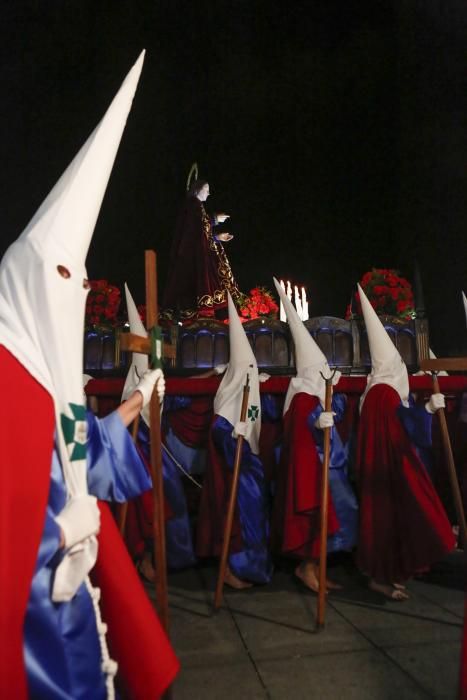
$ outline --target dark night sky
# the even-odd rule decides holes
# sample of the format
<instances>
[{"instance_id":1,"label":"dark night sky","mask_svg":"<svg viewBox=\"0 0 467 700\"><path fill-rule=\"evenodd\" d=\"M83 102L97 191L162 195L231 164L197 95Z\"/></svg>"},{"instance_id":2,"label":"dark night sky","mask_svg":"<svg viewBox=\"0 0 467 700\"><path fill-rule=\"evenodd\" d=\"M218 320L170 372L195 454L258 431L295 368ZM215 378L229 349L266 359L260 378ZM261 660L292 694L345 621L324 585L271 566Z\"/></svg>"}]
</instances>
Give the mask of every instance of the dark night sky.
<instances>
[{"instance_id":1,"label":"dark night sky","mask_svg":"<svg viewBox=\"0 0 467 700\"><path fill-rule=\"evenodd\" d=\"M312 300L311 314L343 315L356 281L372 266L395 267L411 279L414 257L419 258L434 350L437 354L466 352L467 340L460 291L467 288L467 256L464 242L467 220L467 96L465 54L467 34L467 6L463 0L442 3L434 0L311 0L305 1L223 0L125 0L39 0L30 3L3 1L1 14L0 189L0 253L20 233L65 167L96 125L142 47L148 49L143 74L106 195L88 259L89 276L121 283L127 279L138 301L143 301L143 249L153 246L158 251L160 284L164 281L174 223L190 165L196 159L211 185L210 209L231 213L230 229L236 236L227 249L233 269L244 291L259 283L271 287L273 273L306 285Z\"/></svg>"}]
</instances>

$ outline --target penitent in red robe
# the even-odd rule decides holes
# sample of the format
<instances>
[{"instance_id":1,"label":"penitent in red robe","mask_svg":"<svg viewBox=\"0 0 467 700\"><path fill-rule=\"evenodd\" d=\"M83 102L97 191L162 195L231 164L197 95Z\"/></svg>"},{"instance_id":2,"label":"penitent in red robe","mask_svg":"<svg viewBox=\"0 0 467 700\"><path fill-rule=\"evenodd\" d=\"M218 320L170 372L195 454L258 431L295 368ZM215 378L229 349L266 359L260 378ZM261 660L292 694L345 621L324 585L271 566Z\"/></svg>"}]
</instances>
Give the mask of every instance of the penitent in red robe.
<instances>
[{"instance_id":1,"label":"penitent in red robe","mask_svg":"<svg viewBox=\"0 0 467 700\"><path fill-rule=\"evenodd\" d=\"M0 388L4 407L0 422L1 463L0 470L0 697L26 700L28 694L23 649L23 627L30 594L31 583L42 538L49 492L55 425L53 401L48 393L4 347L0 346ZM118 662L124 683L134 700L159 697L177 674L179 663L139 580L107 505L102 503L98 561L92 574L102 591L101 601L103 617L109 628L108 637L112 655ZM27 423L20 418L26 413L29 419Z\"/></svg>"},{"instance_id":2,"label":"penitent in red robe","mask_svg":"<svg viewBox=\"0 0 467 700\"><path fill-rule=\"evenodd\" d=\"M284 417L284 438L274 510L274 543L276 548L280 548L283 553L293 554L303 559L318 559L320 552L320 521L322 466L314 440L308 425L308 419L311 412L315 410L319 402L318 398L305 393L297 393L293 398L289 408ZM328 536L338 531L339 525L330 493L329 492L328 523Z\"/></svg>"},{"instance_id":3,"label":"penitent in red robe","mask_svg":"<svg viewBox=\"0 0 467 700\"><path fill-rule=\"evenodd\" d=\"M441 559L456 545L449 521L429 476L396 413L401 403L399 394L389 385L379 384L371 388L364 401L360 418L357 461L357 474L360 496L360 525L358 549L358 564L361 570L380 583L402 582Z\"/></svg>"}]
</instances>

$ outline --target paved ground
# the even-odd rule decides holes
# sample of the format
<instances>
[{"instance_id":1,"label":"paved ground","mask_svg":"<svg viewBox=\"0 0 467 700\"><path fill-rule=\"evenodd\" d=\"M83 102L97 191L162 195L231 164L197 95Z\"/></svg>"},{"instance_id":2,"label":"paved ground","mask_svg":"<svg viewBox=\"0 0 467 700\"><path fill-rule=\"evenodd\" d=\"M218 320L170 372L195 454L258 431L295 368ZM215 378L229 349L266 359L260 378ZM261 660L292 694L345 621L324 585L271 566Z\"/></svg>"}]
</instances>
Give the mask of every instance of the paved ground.
<instances>
[{"instance_id":1,"label":"paved ground","mask_svg":"<svg viewBox=\"0 0 467 700\"><path fill-rule=\"evenodd\" d=\"M315 629L316 597L295 580L289 565L276 572L271 585L238 592L226 589L224 606L216 615L211 611L216 572L215 566L205 566L174 574L169 577L171 638L182 664L182 670L174 688L174 700L235 699L320 699L364 700L369 699L456 698L464 603L462 553L456 552L427 576L409 584L412 599L404 603L391 602L369 591L349 561L338 561L330 570L333 579L345 585L344 590L329 596L325 629L318 633Z\"/></svg>"}]
</instances>

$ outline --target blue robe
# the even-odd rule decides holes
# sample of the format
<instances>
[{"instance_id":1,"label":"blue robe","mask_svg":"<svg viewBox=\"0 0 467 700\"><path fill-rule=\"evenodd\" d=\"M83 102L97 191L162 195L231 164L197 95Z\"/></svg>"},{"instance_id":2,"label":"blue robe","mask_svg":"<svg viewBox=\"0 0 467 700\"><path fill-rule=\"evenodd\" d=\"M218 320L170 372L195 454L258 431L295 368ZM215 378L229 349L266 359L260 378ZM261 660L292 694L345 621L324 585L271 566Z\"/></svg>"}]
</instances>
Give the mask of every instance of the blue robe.
<instances>
[{"instance_id":1,"label":"blue robe","mask_svg":"<svg viewBox=\"0 0 467 700\"><path fill-rule=\"evenodd\" d=\"M358 537L358 507L357 500L348 478L348 459L349 445L343 443L337 429L333 426L331 434L331 444L329 480L331 494L334 507L339 523L339 531L328 537L327 548L328 553L342 550L349 551L355 547ZM308 417L308 425L315 441L320 460L323 461L323 431L313 426L323 410L320 403L316 408ZM332 400L332 409L335 413L335 423L339 422L342 418L346 407L346 397L342 394L334 394Z\"/></svg>"},{"instance_id":2,"label":"blue robe","mask_svg":"<svg viewBox=\"0 0 467 700\"><path fill-rule=\"evenodd\" d=\"M66 504L66 490L58 453L55 448L52 457L50 488L43 532L30 592L24 627L24 656L30 697L35 699L60 700L98 700L106 698L105 677L100 668L101 654L92 601L83 583L70 602L54 604L50 598L54 573L62 557L60 547L60 529L54 519ZM87 450L89 492L102 500L126 501L151 488L150 478L117 412L101 420L87 414L88 440Z\"/></svg>"},{"instance_id":3,"label":"blue robe","mask_svg":"<svg viewBox=\"0 0 467 700\"><path fill-rule=\"evenodd\" d=\"M272 575L272 565L269 549L269 501L262 463L258 456L252 453L248 442L244 440L243 445L237 497L237 511L240 530L238 540L229 555L229 568L238 578L261 584L268 583ZM198 553L202 556L219 556L230 489L231 476L233 469L237 440L232 437L233 427L224 417L216 416L211 427L210 462L205 478L200 511L198 533Z\"/></svg>"},{"instance_id":4,"label":"blue robe","mask_svg":"<svg viewBox=\"0 0 467 700\"><path fill-rule=\"evenodd\" d=\"M427 412L424 406L416 404L410 395L408 408L401 403L397 411L398 416L401 421L408 436L431 478L433 478L432 451L432 425L433 415Z\"/></svg>"},{"instance_id":5,"label":"blue robe","mask_svg":"<svg viewBox=\"0 0 467 700\"><path fill-rule=\"evenodd\" d=\"M186 498L179 468L167 452L163 450L162 455L163 478L164 494L172 512L172 516L165 522L167 565L169 569L179 569L191 566L197 561L194 553L191 529L187 508ZM138 433L138 442L147 461L150 462L150 437L149 430L144 422L140 420L140 425Z\"/></svg>"}]
</instances>

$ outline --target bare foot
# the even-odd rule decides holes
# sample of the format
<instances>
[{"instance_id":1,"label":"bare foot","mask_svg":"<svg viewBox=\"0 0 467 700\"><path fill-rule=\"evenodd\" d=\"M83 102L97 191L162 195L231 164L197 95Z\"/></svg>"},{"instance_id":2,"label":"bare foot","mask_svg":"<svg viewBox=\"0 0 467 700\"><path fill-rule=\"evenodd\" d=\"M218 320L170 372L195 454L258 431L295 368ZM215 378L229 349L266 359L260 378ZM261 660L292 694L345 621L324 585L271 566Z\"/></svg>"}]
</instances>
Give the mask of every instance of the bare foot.
<instances>
[{"instance_id":1,"label":"bare foot","mask_svg":"<svg viewBox=\"0 0 467 700\"><path fill-rule=\"evenodd\" d=\"M401 602L409 599L409 595L403 588L395 587L390 584L381 584L371 579L369 583L369 588L374 591L380 593L389 599L392 600Z\"/></svg>"},{"instance_id":2,"label":"bare foot","mask_svg":"<svg viewBox=\"0 0 467 700\"><path fill-rule=\"evenodd\" d=\"M298 565L295 570L295 574L302 582L305 586L317 594L319 591L318 566L314 562L306 561Z\"/></svg>"},{"instance_id":3,"label":"bare foot","mask_svg":"<svg viewBox=\"0 0 467 700\"><path fill-rule=\"evenodd\" d=\"M137 570L141 577L146 581L150 583L155 583L156 577L156 572L152 564L150 556L145 556L137 563Z\"/></svg>"},{"instance_id":4,"label":"bare foot","mask_svg":"<svg viewBox=\"0 0 467 700\"><path fill-rule=\"evenodd\" d=\"M243 580L235 576L232 572L229 567L226 567L224 578L224 583L231 587L235 589L240 590L252 587L253 585L252 583Z\"/></svg>"},{"instance_id":5,"label":"bare foot","mask_svg":"<svg viewBox=\"0 0 467 700\"><path fill-rule=\"evenodd\" d=\"M295 574L302 582L307 587L311 590L317 593L319 592L319 566L315 562L305 561L296 567ZM341 590L342 586L326 578L326 590Z\"/></svg>"}]
</instances>

